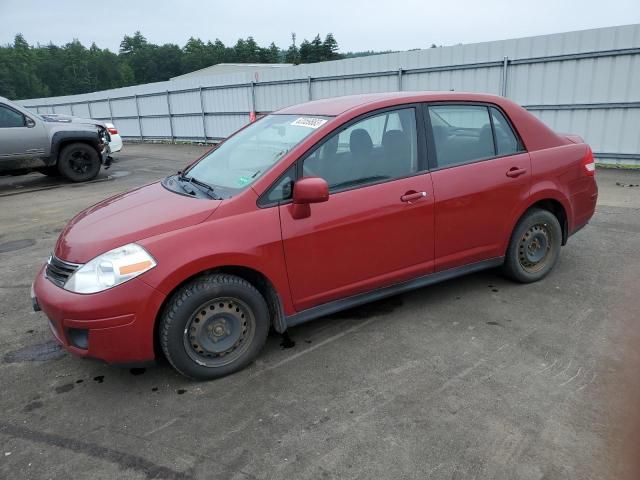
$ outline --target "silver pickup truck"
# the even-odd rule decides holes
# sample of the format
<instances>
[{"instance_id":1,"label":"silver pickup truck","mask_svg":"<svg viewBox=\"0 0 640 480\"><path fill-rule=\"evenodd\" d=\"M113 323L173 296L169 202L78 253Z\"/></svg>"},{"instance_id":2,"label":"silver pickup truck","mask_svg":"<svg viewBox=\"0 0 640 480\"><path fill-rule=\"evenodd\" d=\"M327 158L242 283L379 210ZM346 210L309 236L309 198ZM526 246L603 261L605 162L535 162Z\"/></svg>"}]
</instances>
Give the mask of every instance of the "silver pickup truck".
<instances>
[{"instance_id":1,"label":"silver pickup truck","mask_svg":"<svg viewBox=\"0 0 640 480\"><path fill-rule=\"evenodd\" d=\"M81 182L91 180L97 176L103 163L108 162L109 143L109 133L103 126L86 124L53 122L47 122L43 118L0 96L0 175L15 175L34 171L53 176L60 175L74 182Z\"/></svg>"}]
</instances>

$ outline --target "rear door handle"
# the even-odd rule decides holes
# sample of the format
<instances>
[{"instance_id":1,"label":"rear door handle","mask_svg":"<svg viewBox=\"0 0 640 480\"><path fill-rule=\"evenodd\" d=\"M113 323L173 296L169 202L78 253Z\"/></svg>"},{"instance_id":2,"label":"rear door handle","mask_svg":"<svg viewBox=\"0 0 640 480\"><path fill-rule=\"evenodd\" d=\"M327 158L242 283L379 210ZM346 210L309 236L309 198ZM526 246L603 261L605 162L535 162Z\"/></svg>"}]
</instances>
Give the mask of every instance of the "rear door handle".
<instances>
[{"instance_id":1,"label":"rear door handle","mask_svg":"<svg viewBox=\"0 0 640 480\"><path fill-rule=\"evenodd\" d=\"M506 176L511 178L515 178L526 173L527 171L528 170L516 167L513 167L506 172Z\"/></svg>"},{"instance_id":2,"label":"rear door handle","mask_svg":"<svg viewBox=\"0 0 640 480\"><path fill-rule=\"evenodd\" d=\"M406 193L400 197L401 201L404 202L410 203L413 201L418 200L427 196L427 194L425 191L419 192L411 191Z\"/></svg>"}]
</instances>

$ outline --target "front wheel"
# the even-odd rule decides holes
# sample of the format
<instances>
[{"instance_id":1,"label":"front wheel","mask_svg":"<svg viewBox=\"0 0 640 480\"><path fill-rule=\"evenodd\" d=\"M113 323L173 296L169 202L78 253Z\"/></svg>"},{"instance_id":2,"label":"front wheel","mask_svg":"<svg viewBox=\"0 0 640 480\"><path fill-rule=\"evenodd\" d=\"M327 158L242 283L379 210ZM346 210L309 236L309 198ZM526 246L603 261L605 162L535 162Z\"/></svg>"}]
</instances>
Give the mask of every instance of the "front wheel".
<instances>
[{"instance_id":1,"label":"front wheel","mask_svg":"<svg viewBox=\"0 0 640 480\"><path fill-rule=\"evenodd\" d=\"M262 348L267 338L269 327L269 312L266 302L260 293L248 282L240 277L224 274L213 274L198 278L179 289L170 300L161 319L159 332L161 347L167 359L178 372L193 379L205 380L217 378L242 369L254 359Z\"/></svg>"},{"instance_id":2,"label":"front wheel","mask_svg":"<svg viewBox=\"0 0 640 480\"><path fill-rule=\"evenodd\" d=\"M507 252L503 268L506 275L515 280L522 283L529 283L537 281L545 277L554 268L559 256L562 239L562 231L558 219L550 211L539 209L532 209L521 218L513 232Z\"/></svg>"},{"instance_id":3,"label":"front wheel","mask_svg":"<svg viewBox=\"0 0 640 480\"><path fill-rule=\"evenodd\" d=\"M73 182L82 182L91 180L97 176L100 170L101 162L99 154L92 146L82 143L74 143L64 147L61 152L57 164L58 170L62 176Z\"/></svg>"}]
</instances>

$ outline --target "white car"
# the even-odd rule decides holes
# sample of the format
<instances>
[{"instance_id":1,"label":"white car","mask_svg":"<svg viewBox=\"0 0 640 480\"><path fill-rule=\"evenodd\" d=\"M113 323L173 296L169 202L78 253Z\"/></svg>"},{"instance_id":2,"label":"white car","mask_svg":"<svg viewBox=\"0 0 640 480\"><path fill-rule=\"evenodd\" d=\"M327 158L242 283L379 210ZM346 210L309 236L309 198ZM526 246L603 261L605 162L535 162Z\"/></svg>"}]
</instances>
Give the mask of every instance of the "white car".
<instances>
[{"instance_id":1,"label":"white car","mask_svg":"<svg viewBox=\"0 0 640 480\"><path fill-rule=\"evenodd\" d=\"M121 137L118 132L117 128L113 124L109 122L105 122L105 126L106 126L111 138L109 144L111 156L121 151L123 146L123 142Z\"/></svg>"},{"instance_id":2,"label":"white car","mask_svg":"<svg viewBox=\"0 0 640 480\"><path fill-rule=\"evenodd\" d=\"M109 156L114 157L122 150L123 144L122 138L119 134L117 129L113 123L103 121L72 116L63 114L44 113L39 115L44 121L67 123L80 123L101 125L107 129L110 135L109 148Z\"/></svg>"}]
</instances>

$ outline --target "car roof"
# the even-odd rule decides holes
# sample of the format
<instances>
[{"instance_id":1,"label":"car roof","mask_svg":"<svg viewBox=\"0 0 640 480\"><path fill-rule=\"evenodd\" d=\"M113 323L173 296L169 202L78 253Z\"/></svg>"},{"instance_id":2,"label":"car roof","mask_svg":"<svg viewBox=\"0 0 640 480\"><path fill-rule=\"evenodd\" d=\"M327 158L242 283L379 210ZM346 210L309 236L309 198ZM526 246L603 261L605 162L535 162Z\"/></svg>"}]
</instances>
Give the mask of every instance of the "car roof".
<instances>
[{"instance_id":1,"label":"car roof","mask_svg":"<svg viewBox=\"0 0 640 480\"><path fill-rule=\"evenodd\" d=\"M428 92L391 92L353 95L329 98L307 102L287 107L273 113L282 114L308 114L330 116L336 116L358 107L369 107L373 109L384 106L399 104L418 102L445 101L467 101L495 103L500 104L505 99L496 95L465 92L436 91Z\"/></svg>"}]
</instances>

